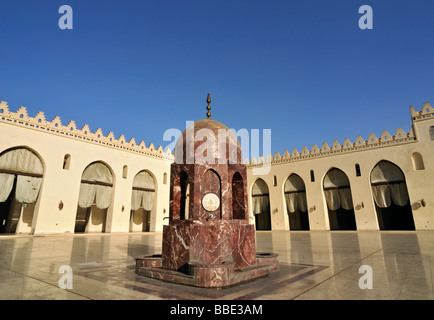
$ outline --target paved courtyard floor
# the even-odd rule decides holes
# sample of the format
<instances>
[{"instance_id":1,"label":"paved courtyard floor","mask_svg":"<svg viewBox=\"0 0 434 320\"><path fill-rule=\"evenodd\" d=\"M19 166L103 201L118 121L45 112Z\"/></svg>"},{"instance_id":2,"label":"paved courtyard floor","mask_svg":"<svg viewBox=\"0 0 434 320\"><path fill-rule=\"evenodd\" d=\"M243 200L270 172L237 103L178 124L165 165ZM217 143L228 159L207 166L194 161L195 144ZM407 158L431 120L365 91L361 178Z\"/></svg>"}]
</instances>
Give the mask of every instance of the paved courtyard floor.
<instances>
[{"instance_id":1,"label":"paved courtyard floor","mask_svg":"<svg viewBox=\"0 0 434 320\"><path fill-rule=\"evenodd\" d=\"M273 252L279 254L280 270L264 278L222 290L197 288L167 283L135 275L135 255L161 253L162 233L83 234L41 235L28 236L6 235L0 237L0 300L12 299L71 300L83 299L110 300L119 299L162 300L201 300L214 299L237 300L283 300L293 299L328 300L397 300L434 299L433 287L434 281L434 232L428 231L398 232L362 231L261 231L256 233L257 252Z\"/></svg>"}]
</instances>

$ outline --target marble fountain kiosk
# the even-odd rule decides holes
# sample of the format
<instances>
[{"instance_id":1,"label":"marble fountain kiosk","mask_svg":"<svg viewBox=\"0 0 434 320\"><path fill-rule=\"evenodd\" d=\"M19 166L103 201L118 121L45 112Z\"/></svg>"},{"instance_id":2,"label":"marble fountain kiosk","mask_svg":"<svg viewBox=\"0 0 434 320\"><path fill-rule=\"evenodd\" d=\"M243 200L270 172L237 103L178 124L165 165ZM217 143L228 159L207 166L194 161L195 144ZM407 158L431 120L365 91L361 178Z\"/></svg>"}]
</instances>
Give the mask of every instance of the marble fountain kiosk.
<instances>
[{"instance_id":1,"label":"marble fountain kiosk","mask_svg":"<svg viewBox=\"0 0 434 320\"><path fill-rule=\"evenodd\" d=\"M234 133L221 123L210 118L210 95L207 96L207 118L198 121L189 126L178 139L175 149L175 161L171 166L171 185L169 219L169 224L163 227L162 255L147 255L136 257L136 274L174 283L203 287L221 288L262 277L279 269L277 253L256 253L254 224L249 224L247 205L247 183L246 166L242 163L240 143Z\"/></svg>"}]
</instances>

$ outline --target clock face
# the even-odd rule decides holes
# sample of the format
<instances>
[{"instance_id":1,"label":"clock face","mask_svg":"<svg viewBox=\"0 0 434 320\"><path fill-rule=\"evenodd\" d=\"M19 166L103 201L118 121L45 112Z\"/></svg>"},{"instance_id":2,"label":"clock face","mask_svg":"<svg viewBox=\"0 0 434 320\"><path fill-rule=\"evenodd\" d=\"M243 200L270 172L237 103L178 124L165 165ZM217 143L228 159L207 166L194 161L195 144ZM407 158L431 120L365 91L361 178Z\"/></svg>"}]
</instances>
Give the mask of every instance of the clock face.
<instances>
[{"instance_id":1,"label":"clock face","mask_svg":"<svg viewBox=\"0 0 434 320\"><path fill-rule=\"evenodd\" d=\"M216 194L212 193L207 193L202 199L202 204L203 208L207 211L214 211L218 209L220 204L220 202L219 198Z\"/></svg>"}]
</instances>

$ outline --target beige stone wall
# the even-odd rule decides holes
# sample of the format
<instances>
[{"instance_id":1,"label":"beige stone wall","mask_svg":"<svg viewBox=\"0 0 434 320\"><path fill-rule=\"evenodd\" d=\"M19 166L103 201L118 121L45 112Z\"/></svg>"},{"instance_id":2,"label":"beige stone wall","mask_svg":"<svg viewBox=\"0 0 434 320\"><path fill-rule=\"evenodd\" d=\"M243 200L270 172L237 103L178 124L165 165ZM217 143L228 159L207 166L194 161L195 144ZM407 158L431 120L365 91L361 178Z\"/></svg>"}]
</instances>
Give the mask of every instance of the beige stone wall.
<instances>
[{"instance_id":1,"label":"beige stone wall","mask_svg":"<svg viewBox=\"0 0 434 320\"><path fill-rule=\"evenodd\" d=\"M289 223L283 189L286 179L293 173L298 174L305 182L310 226L311 230L330 230L326 201L323 190L323 180L328 170L334 167L342 170L349 178L356 218L357 230L375 230L379 229L370 181L370 174L375 165L382 160L387 160L397 165L404 173L406 181L415 224L417 230L434 230L434 142L429 135L430 127L434 125L434 110L427 102L421 111L417 112L411 107L413 128L408 134L399 128L393 136L385 131L380 139L371 133L366 141L359 136L354 144L346 138L342 146L336 141L330 149L326 144L320 149L314 145L311 151L304 147L300 154L295 149L291 155L286 150L282 158L278 153L272 158L254 160L249 163L248 174L248 180L249 196L257 178L261 178L267 182L270 193L270 198L272 230L289 230ZM421 170L415 170L412 160L412 155L417 152L421 154L425 169ZM266 169L268 165L269 173L265 175L256 175L253 170L262 167ZM355 164L359 164L361 171L361 176L356 176ZM311 183L310 170L314 171L315 181ZM251 221L254 221L253 214L250 208ZM424 198L425 207L419 205ZM274 175L278 184L274 187ZM249 204L251 209L251 197Z\"/></svg>"},{"instance_id":2,"label":"beige stone wall","mask_svg":"<svg viewBox=\"0 0 434 320\"><path fill-rule=\"evenodd\" d=\"M154 205L151 212L150 231L161 231L164 222L163 217L168 215L169 191L170 181L167 177L166 184L162 183L164 175L170 176L171 155L162 153L150 147L141 149L142 143L133 147L130 141L126 147L126 140L110 138L113 134L103 137L101 133L90 133L86 125L82 130L74 129L70 131L68 126L62 126L58 118L50 122L38 122L36 117L28 117L23 108L15 113L9 111L6 102L1 102L0 107L0 152L16 147L25 147L35 152L40 158L44 166L44 172L42 185L34 210L31 228L27 225L16 232L30 233L53 233L74 232L81 178L84 169L91 163L95 161L101 161L111 169L114 179L113 195L111 204L107 211L106 232L129 232L130 211L133 179L137 173L143 170L148 170L155 179L156 189L156 195ZM63 169L64 156L70 154L70 164L68 170ZM123 179L123 167L127 165L127 177ZM59 209L59 202L63 202L63 209ZM58 122L57 126L52 125L54 121Z\"/></svg>"},{"instance_id":3,"label":"beige stone wall","mask_svg":"<svg viewBox=\"0 0 434 320\"><path fill-rule=\"evenodd\" d=\"M100 129L92 133L86 124L82 129L77 129L73 120L63 126L59 117L47 122L42 111L34 117L29 117L24 107L12 113L5 102L0 102L0 153L10 148L25 147L35 152L40 158L44 166L43 182L37 202L24 210L17 233L53 233L74 232L81 176L85 168L94 161L101 161L111 169L114 177L114 190L111 204L107 212L106 232L130 232L130 210L133 180L138 171L147 170L154 177L156 185L156 198L151 214L150 231L162 231L163 224L168 224L163 218L169 215L170 167L173 157L170 150L165 154L161 147L155 149L153 145L146 146L143 141L137 144L134 139L126 141L124 135L116 139L111 132L105 137ZM282 156L278 153L247 163L250 221L254 224L254 216L251 210L251 190L257 178L262 178L269 186L272 230L289 230L289 223L284 196L284 183L291 173L297 173L305 182L310 226L311 230L330 230L326 201L323 190L323 179L328 170L335 167L343 171L350 181L357 227L358 230L379 230L370 181L371 170L381 160L391 161L404 172L414 219L417 230L434 230L434 142L430 136L430 127L434 125L434 109L426 103L420 112L411 107L412 128L409 133L399 129L392 135L385 131L379 139L371 133L366 140L358 136L354 143L347 138L342 145L335 141L331 147L324 143L320 148L315 145L309 151L305 146L300 153L295 148L292 153L285 151ZM424 162L424 169L416 170L412 156L419 152ZM69 169L62 169L65 154L71 155ZM257 169L265 165L266 174L257 175ZM355 163L360 165L361 176L356 176ZM314 171L315 181L311 183L310 170ZM126 178L122 178L125 165L128 169ZM64 208L58 208L61 201ZM165 173L167 180L163 183ZM422 198L425 206L421 205Z\"/></svg>"}]
</instances>

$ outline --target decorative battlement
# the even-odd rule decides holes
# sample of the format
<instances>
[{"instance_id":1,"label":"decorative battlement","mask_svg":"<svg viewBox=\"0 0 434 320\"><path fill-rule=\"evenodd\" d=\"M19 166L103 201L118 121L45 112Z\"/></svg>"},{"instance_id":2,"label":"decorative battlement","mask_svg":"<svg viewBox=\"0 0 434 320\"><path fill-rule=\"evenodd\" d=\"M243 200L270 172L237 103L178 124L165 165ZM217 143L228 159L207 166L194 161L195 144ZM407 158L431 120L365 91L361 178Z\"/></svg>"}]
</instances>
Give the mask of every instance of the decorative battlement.
<instances>
[{"instance_id":1,"label":"decorative battlement","mask_svg":"<svg viewBox=\"0 0 434 320\"><path fill-rule=\"evenodd\" d=\"M413 106L410 106L410 110L411 116L413 121L418 121L423 120L434 117L434 108L427 102L425 102L423 106L421 111L416 111Z\"/></svg>"},{"instance_id":2,"label":"decorative battlement","mask_svg":"<svg viewBox=\"0 0 434 320\"><path fill-rule=\"evenodd\" d=\"M123 134L117 140L112 132L109 132L105 137L99 127L95 132L91 132L89 127L86 123L81 129L77 129L75 121L71 120L66 126L62 125L60 117L56 116L51 122L45 119L45 114L41 111L34 117L29 116L26 107L21 107L15 112L10 111L6 101L0 101L0 122L2 122L56 135L62 136L99 145L120 149L126 151L137 153L166 160L173 161L173 156L169 148L165 153L161 145L156 150L152 142L146 147L144 140L137 144L133 137L128 142Z\"/></svg>"},{"instance_id":3,"label":"decorative battlement","mask_svg":"<svg viewBox=\"0 0 434 320\"><path fill-rule=\"evenodd\" d=\"M250 162L247 158L244 163L249 167L254 167L258 166L271 165L295 161L311 159L321 157L332 156L344 153L368 150L374 148L378 148L392 146L398 144L410 143L417 140L412 129L407 133L400 128L398 128L393 136L388 131L384 130L380 138L377 138L374 133L370 133L368 139L364 140L361 136L357 136L355 143L353 143L347 138L345 138L342 146L336 139L331 147L326 143L324 142L320 148L315 144L310 151L305 145L299 153L295 147L291 153L285 150L282 157L277 151L273 158L270 153L266 158L262 154L257 160L254 156ZM413 106L410 106L411 117L413 121L419 121L434 117L434 108L426 101L421 111L416 111Z\"/></svg>"},{"instance_id":4,"label":"decorative battlement","mask_svg":"<svg viewBox=\"0 0 434 320\"><path fill-rule=\"evenodd\" d=\"M123 134L117 140L111 131L105 137L99 127L93 134L86 123L81 129L77 129L75 121L71 120L66 126L62 125L60 117L56 116L51 122L46 120L43 112L38 112L35 117L29 116L26 108L21 106L16 112L10 111L7 102L0 100L0 122L2 122L62 136L78 140L141 154L166 160L173 161L174 157L170 149L168 148L165 153L161 145L156 149L151 142L148 147L143 140L138 143L132 137L128 142ZM321 157L338 155L343 153L361 151L370 149L390 146L398 144L409 143L417 141L412 128L407 134L399 127L393 136L387 130L383 131L381 137L377 138L372 132L365 141L361 136L356 136L356 141L353 143L346 137L342 145L335 139L331 147L324 142L320 149L315 143L310 151L305 145L300 153L295 147L290 154L286 149L282 156L277 151L273 157L270 153L265 158L262 154L257 160L254 156L250 161L247 159L243 162L249 167L277 164L310 159ZM434 109L427 101L423 106L421 111L416 111L414 107L410 105L410 111L413 122L421 121L434 118Z\"/></svg>"}]
</instances>

